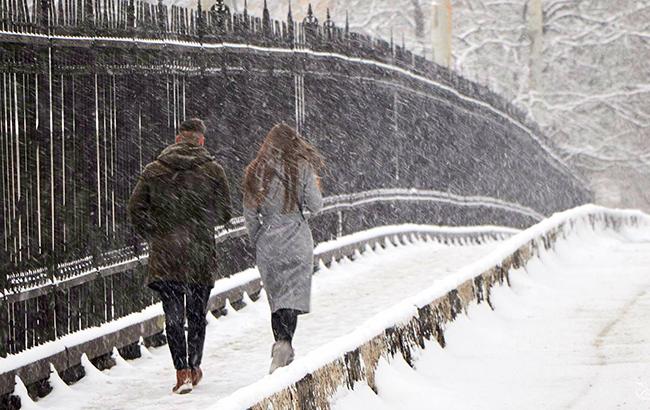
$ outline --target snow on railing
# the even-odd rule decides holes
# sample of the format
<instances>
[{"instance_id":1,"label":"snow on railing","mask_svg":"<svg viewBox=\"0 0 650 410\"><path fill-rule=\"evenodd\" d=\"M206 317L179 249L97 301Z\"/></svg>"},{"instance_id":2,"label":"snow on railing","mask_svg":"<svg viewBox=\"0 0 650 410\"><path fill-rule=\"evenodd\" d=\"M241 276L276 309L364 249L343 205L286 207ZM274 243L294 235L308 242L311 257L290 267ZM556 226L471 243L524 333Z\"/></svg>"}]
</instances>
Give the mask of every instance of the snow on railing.
<instances>
[{"instance_id":1,"label":"snow on railing","mask_svg":"<svg viewBox=\"0 0 650 410\"><path fill-rule=\"evenodd\" d=\"M100 259L111 260L110 255L121 255L115 262L99 265L94 262L92 256L59 264L54 274L46 268L10 273L7 278L12 287L5 289L0 298L10 301L24 300L42 295L49 292L54 288L66 288L93 280L99 276L105 277L126 271L147 263L148 251L145 244L140 244L141 254L134 255L132 247L107 251ZM477 207L499 209L527 216L534 220L542 220L544 216L536 210L519 204L485 196L470 196L454 195L440 190L396 189L380 189L356 193L331 196L325 198L325 206L322 212L327 213L378 202L388 202L419 201L437 203L448 203L468 207ZM229 227L219 226L215 228L215 240L219 243L231 238L244 235L246 230L242 216L231 219ZM23 274L29 276L40 275L44 278L35 285L28 279L23 285L20 278Z\"/></svg>"},{"instance_id":2,"label":"snow on railing","mask_svg":"<svg viewBox=\"0 0 650 410\"><path fill-rule=\"evenodd\" d=\"M492 287L509 282L509 278L515 269L525 268L527 262L554 248L556 242L570 235L579 227L589 228L596 232L606 230L620 231L628 227L650 227L650 216L639 211L614 210L592 205L587 205L559 213L512 237L486 257L443 279L430 288L373 317L352 333L324 345L270 376L237 391L216 403L214 408L219 410L285 408L329 409L329 401L337 390L345 387L352 389L355 382L363 380L376 391L374 376L380 359L390 359L399 353L409 365L413 365L413 351L425 348L425 340L436 340L441 346L445 346L444 329L446 324L467 310L468 304L487 302L491 307L490 292Z\"/></svg>"},{"instance_id":3,"label":"snow on railing","mask_svg":"<svg viewBox=\"0 0 650 410\"><path fill-rule=\"evenodd\" d=\"M25 385L30 386L52 377L52 366L60 373L83 364L83 357L92 360L105 358L116 348L120 350L120 354L128 358L138 357L141 343L159 343L155 337L164 329L164 319L161 303L156 303L143 310L101 325L82 330L7 357L0 362L0 396L10 393L19 394ZM378 227L321 243L315 248L315 266L321 266L346 258L353 258L355 254L364 252L367 247L371 248L402 244L425 239L435 239L441 242L459 245L471 243L482 243L489 240L503 240L517 233L516 229L492 226L460 227L445 227L408 224ZM249 298L256 299L262 287L257 269L248 269L231 277L219 280L214 285L207 310L219 313L228 307L244 305Z\"/></svg>"}]
</instances>

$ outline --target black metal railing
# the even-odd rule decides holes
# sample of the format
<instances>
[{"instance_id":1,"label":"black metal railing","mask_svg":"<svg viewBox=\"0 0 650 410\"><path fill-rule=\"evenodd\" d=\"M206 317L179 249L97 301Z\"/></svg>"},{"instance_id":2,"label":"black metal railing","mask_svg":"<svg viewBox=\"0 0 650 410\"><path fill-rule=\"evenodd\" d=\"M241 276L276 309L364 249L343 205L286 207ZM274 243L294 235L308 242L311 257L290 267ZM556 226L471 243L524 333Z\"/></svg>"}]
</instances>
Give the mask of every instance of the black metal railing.
<instances>
[{"instance_id":1,"label":"black metal railing","mask_svg":"<svg viewBox=\"0 0 650 410\"><path fill-rule=\"evenodd\" d=\"M80 271L78 275L0 298L1 311L11 312L6 322L1 322L0 336L6 335L3 348L13 355L46 342L138 312L158 301L155 294L141 285L147 258L146 249L141 253L133 253L121 262ZM492 215L493 219L477 220L477 224L492 224L515 220L527 225L538 220L514 206L510 209L487 202L459 201L455 204L442 202L440 196L415 193L408 199L403 193L399 200L388 194L360 193L355 195L328 199L325 211L310 221L316 242L320 242L386 224L398 224L406 222L430 224L468 207L479 207L481 216ZM18 375L34 394L44 394L41 381L48 379L50 372L50 362L69 382L81 378L79 367L81 354L86 353L91 360L103 360L115 347L128 356L138 355L139 348L135 347L141 338L158 340L157 335L163 331L164 320L157 316L139 321L129 321L123 326L89 339L76 337L63 347L32 353L33 361L0 375L0 404L4 395L10 393L14 385L14 376ZM399 233L382 233L315 253L315 267L346 257L352 257L367 246L382 246L387 239L395 244L407 244L404 235L421 239L431 237L445 243L460 245L507 238L514 230L480 227L475 230L455 231L451 229L428 230L410 227L395 230ZM232 227L227 230L220 226L215 236L219 244L220 275L229 276L253 266L254 260L240 218L234 218ZM241 284L211 297L210 309L218 315L223 310L227 298L233 307L241 305L244 292L255 298L261 288L259 279L247 279ZM61 265L55 275L61 275L64 269Z\"/></svg>"},{"instance_id":2,"label":"black metal railing","mask_svg":"<svg viewBox=\"0 0 650 410\"><path fill-rule=\"evenodd\" d=\"M397 65L418 72L467 94L480 98L529 127L548 144L552 145L536 124L528 119L526 113L484 85L467 80L454 71L414 54L402 45L350 31L348 23L337 25L329 14L320 24L310 5L306 17L301 21L295 20L290 9L286 20L272 19L266 6L262 11L263 17L253 17L246 8L242 13L232 13L222 0L205 9L198 0L196 9L138 0L36 0L31 4L26 0L0 1L0 32L57 38L63 37L99 39L138 39L170 43L175 42L188 42L206 44L231 43L273 47L306 48L311 50L336 52L347 56L371 59Z\"/></svg>"},{"instance_id":3,"label":"black metal railing","mask_svg":"<svg viewBox=\"0 0 650 410\"><path fill-rule=\"evenodd\" d=\"M196 115L205 118L211 127L208 144L228 171L237 209L242 204L236 189L242 172L264 132L277 121L289 119L325 154L329 166L323 182L326 192L332 195L386 188L433 189L463 197L484 196L522 205L541 215L580 204L592 197L579 180L554 157L543 135L519 110L483 86L414 55L402 47L337 27L329 17L321 25L311 12L303 22L272 20L265 9L261 18L229 12L221 2L208 10L117 0L46 1L0 0L0 263L0 356L19 352L80 329L95 326L142 309L156 300L142 285L141 257L146 251L127 223L126 204L142 167L170 142L180 119ZM536 219L521 210L478 205L464 206L442 199L415 200L404 208L401 199L323 214L315 220L316 238L322 241L343 232L396 222L416 222L458 225L485 223L524 227ZM250 249L242 238L234 235L221 243L223 277L242 270L253 263Z\"/></svg>"}]
</instances>

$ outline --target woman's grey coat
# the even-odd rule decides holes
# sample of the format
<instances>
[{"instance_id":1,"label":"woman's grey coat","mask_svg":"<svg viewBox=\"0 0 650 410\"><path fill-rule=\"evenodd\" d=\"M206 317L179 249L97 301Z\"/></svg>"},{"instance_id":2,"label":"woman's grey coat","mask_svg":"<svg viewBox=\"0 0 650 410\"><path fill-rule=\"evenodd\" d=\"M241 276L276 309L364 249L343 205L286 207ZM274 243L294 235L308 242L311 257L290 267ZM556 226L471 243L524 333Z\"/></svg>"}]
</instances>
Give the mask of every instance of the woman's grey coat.
<instances>
[{"instance_id":1,"label":"woman's grey coat","mask_svg":"<svg viewBox=\"0 0 650 410\"><path fill-rule=\"evenodd\" d=\"M256 260L268 298L272 312L282 309L294 309L302 313L310 312L311 290L311 283L313 271L313 240L306 213L314 214L321 210L323 201L316 177L311 167L307 163L301 164L298 183L298 197L303 213L297 208L293 213L283 214L285 190L280 179L284 175L278 163L268 165L276 167L276 175L270 183L267 197L258 210L244 207L244 217L251 241L256 246Z\"/></svg>"}]
</instances>

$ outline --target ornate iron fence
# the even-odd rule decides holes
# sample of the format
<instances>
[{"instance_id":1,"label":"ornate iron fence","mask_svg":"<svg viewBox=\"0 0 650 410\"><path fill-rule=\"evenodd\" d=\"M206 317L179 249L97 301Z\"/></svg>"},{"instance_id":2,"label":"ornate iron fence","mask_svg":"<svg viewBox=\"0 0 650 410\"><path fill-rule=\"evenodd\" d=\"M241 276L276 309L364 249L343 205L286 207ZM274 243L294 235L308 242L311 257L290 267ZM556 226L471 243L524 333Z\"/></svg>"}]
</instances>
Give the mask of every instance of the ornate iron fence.
<instances>
[{"instance_id":1,"label":"ornate iron fence","mask_svg":"<svg viewBox=\"0 0 650 410\"><path fill-rule=\"evenodd\" d=\"M398 221L462 225L488 223L522 227L531 223L536 217L588 201L592 197L578 178L559 160L543 134L520 111L484 87L410 53L401 46L338 28L329 17L321 25L311 12L303 22L272 20L265 9L262 19L230 12L221 1L208 10L117 0L50 1L0 0L0 244L0 355L19 352L62 335L138 311L154 301L154 296L141 287L138 269L123 266L145 251L126 223L126 203L143 165L171 140L180 120L191 115L206 118L211 129L207 144L224 164L234 188L266 129L282 119L293 123L325 153L329 166L323 185L329 194L357 193L387 188L437 190L450 196L427 201L446 205L427 206L401 192L393 202L387 200L359 212L329 212L318 218L317 237L325 240L338 233ZM222 242L224 277L251 265L250 251L240 238ZM512 209L459 206L449 199L481 196L516 205ZM418 204L411 209L398 198L410 197ZM241 205L235 188L235 205Z\"/></svg>"}]
</instances>

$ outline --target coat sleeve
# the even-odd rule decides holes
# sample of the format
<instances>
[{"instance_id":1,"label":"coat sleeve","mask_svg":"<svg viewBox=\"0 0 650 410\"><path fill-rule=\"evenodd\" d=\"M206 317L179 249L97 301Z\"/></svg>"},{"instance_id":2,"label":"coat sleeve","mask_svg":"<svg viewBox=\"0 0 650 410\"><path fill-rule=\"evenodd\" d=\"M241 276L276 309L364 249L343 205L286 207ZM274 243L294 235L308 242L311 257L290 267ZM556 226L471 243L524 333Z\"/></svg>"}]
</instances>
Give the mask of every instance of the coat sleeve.
<instances>
[{"instance_id":1,"label":"coat sleeve","mask_svg":"<svg viewBox=\"0 0 650 410\"><path fill-rule=\"evenodd\" d=\"M255 245L255 243L261 228L262 228L261 224L258 218L258 212L245 206L244 205L243 214L245 223L248 233L251 244Z\"/></svg>"},{"instance_id":2,"label":"coat sleeve","mask_svg":"<svg viewBox=\"0 0 650 410\"><path fill-rule=\"evenodd\" d=\"M303 184L302 195L302 199L303 209L310 212L312 215L318 213L323 207L323 197L317 180L317 176L311 166L307 165L302 168L302 180Z\"/></svg>"},{"instance_id":3,"label":"coat sleeve","mask_svg":"<svg viewBox=\"0 0 650 410\"><path fill-rule=\"evenodd\" d=\"M232 217L232 205L229 184L224 171L221 165L215 164L214 171L214 179L215 185L214 189L215 195L215 207L217 211L218 218L217 223L219 225L223 225L229 222Z\"/></svg>"},{"instance_id":4,"label":"coat sleeve","mask_svg":"<svg viewBox=\"0 0 650 410\"><path fill-rule=\"evenodd\" d=\"M151 236L152 230L152 225L150 212L151 206L150 192L151 192L149 184L145 178L141 176L135 187L133 192L130 198L127 211L130 222L137 234L147 239Z\"/></svg>"}]
</instances>

